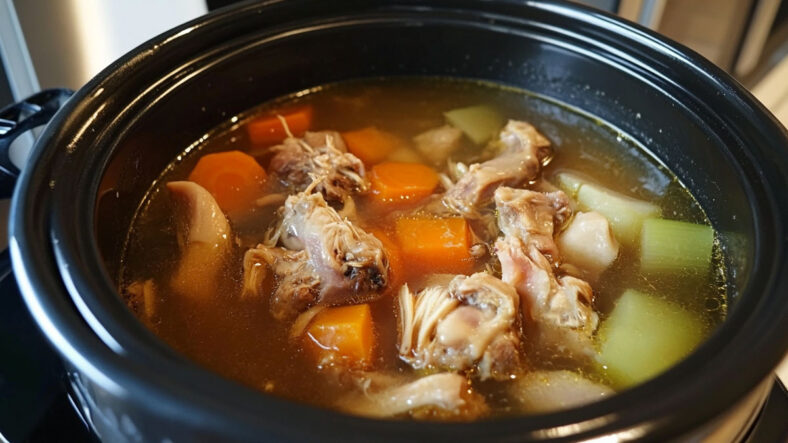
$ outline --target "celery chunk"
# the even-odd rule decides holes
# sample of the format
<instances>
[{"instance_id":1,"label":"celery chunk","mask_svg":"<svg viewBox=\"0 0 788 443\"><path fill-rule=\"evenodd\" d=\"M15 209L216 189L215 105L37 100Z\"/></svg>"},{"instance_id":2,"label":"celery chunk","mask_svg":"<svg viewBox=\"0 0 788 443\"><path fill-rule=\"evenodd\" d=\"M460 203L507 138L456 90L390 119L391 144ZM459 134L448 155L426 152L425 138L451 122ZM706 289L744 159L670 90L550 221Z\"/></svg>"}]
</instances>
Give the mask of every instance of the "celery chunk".
<instances>
[{"instance_id":1,"label":"celery chunk","mask_svg":"<svg viewBox=\"0 0 788 443\"><path fill-rule=\"evenodd\" d=\"M672 303L651 295L629 289L625 291L617 302L609 317L602 323L598 335L600 347L599 361L605 369L610 380L618 387L628 387L656 376L683 358L695 348L704 336L703 322L693 314Z\"/></svg>"},{"instance_id":2,"label":"celery chunk","mask_svg":"<svg viewBox=\"0 0 788 443\"><path fill-rule=\"evenodd\" d=\"M580 187L577 194L577 200L583 210L595 210L607 218L617 239L623 243L630 246L635 245L639 237L642 224L645 219L659 217L661 213L660 206L626 196L594 184L583 183Z\"/></svg>"},{"instance_id":3,"label":"celery chunk","mask_svg":"<svg viewBox=\"0 0 788 443\"><path fill-rule=\"evenodd\" d=\"M501 114L491 107L484 105L479 105L451 110L444 114L448 122L453 126L461 130L475 143L480 145L486 142L496 134L503 126L505 122Z\"/></svg>"},{"instance_id":4,"label":"celery chunk","mask_svg":"<svg viewBox=\"0 0 788 443\"><path fill-rule=\"evenodd\" d=\"M648 219L643 222L641 234L641 270L650 273L654 272L671 273L685 271L702 272L708 269L711 261L714 238L714 230L709 226L679 221L660 219Z\"/></svg>"}]
</instances>

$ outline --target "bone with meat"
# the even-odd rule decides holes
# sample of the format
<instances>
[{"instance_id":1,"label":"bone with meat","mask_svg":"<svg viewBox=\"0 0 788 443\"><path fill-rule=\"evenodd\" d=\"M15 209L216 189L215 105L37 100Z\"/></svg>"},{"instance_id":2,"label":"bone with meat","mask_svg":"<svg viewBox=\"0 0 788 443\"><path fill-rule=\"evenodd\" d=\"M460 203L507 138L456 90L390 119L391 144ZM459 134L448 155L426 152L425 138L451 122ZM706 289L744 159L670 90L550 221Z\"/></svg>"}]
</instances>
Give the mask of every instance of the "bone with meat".
<instances>
[{"instance_id":1,"label":"bone with meat","mask_svg":"<svg viewBox=\"0 0 788 443\"><path fill-rule=\"evenodd\" d=\"M542 164L548 160L551 152L549 141L531 125L525 122L510 120L500 133L500 142L505 148L497 157L484 162L472 164L464 175L452 186L448 189L443 198L444 204L454 211L472 218L478 213L478 209L488 203L499 186L517 186L535 179L540 173Z\"/></svg>"},{"instance_id":2,"label":"bone with meat","mask_svg":"<svg viewBox=\"0 0 788 443\"><path fill-rule=\"evenodd\" d=\"M554 237L556 227L560 227L571 215L568 197L561 191L544 193L502 187L496 191L495 198L499 224L505 236L496 241L495 250L501 264L502 280L515 288L520 297L521 307L526 317L526 325L535 330L539 342L547 347L572 356L583 358L594 354L592 336L598 325L598 315L593 308L593 291L586 281L570 276L556 277L556 271L561 259Z\"/></svg>"},{"instance_id":3,"label":"bone with meat","mask_svg":"<svg viewBox=\"0 0 788 443\"><path fill-rule=\"evenodd\" d=\"M557 278L549 261L534 245L526 246L516 237L508 236L497 241L495 245L496 253L500 261L503 281L512 285L520 296L521 309L527 316L526 324L537 327L538 341L548 347L568 355L582 358L592 356L594 352L592 336L598 325L598 315L593 309L593 291L588 283L575 277L567 276Z\"/></svg>"},{"instance_id":4,"label":"bone with meat","mask_svg":"<svg viewBox=\"0 0 788 443\"><path fill-rule=\"evenodd\" d=\"M319 193L310 194L303 192L288 198L285 203L281 229L281 243L290 250L306 250L310 262L321 281L321 290L318 302L329 305L366 302L380 296L388 281L388 261L381 242L377 238L339 216L336 210L329 206Z\"/></svg>"},{"instance_id":5,"label":"bone with meat","mask_svg":"<svg viewBox=\"0 0 788 443\"><path fill-rule=\"evenodd\" d=\"M254 248L249 249L244 256L244 280L243 297L249 297L255 295L261 295L263 282L267 274L267 269L271 270L275 278L275 288L269 302L269 308L273 317L279 320L292 319L315 303L320 291L320 279L309 262L306 251L292 251L278 247L271 247L261 244Z\"/></svg>"},{"instance_id":6,"label":"bone with meat","mask_svg":"<svg viewBox=\"0 0 788 443\"><path fill-rule=\"evenodd\" d=\"M485 272L481 272L470 276L455 276L447 286L436 285L426 287L415 295L406 284L401 288L399 296L400 322L399 353L401 358L416 369L429 368L460 371L476 369L481 379L507 379L520 368L519 355L520 342L519 331L518 297L513 288Z\"/></svg>"},{"instance_id":7,"label":"bone with meat","mask_svg":"<svg viewBox=\"0 0 788 443\"><path fill-rule=\"evenodd\" d=\"M274 153L269 166L269 173L276 177L283 185L296 192L305 190L316 178L320 179L315 189L324 195L325 199L331 202L342 202L351 194L364 191L368 187L363 163L355 156L348 152L340 135L334 131L321 131L319 132L306 132L302 139L293 137L287 138L282 144L270 148Z\"/></svg>"},{"instance_id":8,"label":"bone with meat","mask_svg":"<svg viewBox=\"0 0 788 443\"><path fill-rule=\"evenodd\" d=\"M572 216L568 197L561 191L545 193L507 187L500 187L495 191L494 198L498 215L498 224L504 235L517 238L527 245L533 244L540 252L549 257L554 258L553 262L560 261L559 251L554 239L554 233Z\"/></svg>"},{"instance_id":9,"label":"bone with meat","mask_svg":"<svg viewBox=\"0 0 788 443\"><path fill-rule=\"evenodd\" d=\"M388 260L378 239L355 225L350 220L343 218L328 204L320 193L311 193L314 188L310 187L303 192L288 197L283 208L283 217L272 243L246 251L244 276L245 294L259 294L266 267L272 269L278 283L271 306L274 317L282 319L291 318L315 303L323 305L338 305L367 302L380 297L388 283ZM274 247L278 240L284 247Z\"/></svg>"}]
</instances>

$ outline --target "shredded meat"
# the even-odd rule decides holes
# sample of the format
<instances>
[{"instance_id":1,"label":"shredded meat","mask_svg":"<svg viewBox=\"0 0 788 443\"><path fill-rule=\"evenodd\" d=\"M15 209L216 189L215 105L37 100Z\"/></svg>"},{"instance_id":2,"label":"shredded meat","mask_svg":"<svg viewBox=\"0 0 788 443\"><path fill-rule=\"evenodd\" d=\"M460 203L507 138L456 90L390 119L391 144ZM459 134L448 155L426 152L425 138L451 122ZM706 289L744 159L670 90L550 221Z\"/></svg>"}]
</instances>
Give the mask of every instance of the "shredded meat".
<instances>
[{"instance_id":1,"label":"shredded meat","mask_svg":"<svg viewBox=\"0 0 788 443\"><path fill-rule=\"evenodd\" d=\"M414 381L400 376L391 376L369 373L365 376L359 378L362 393L355 392L338 400L337 407L346 412L376 418L390 417L408 413L416 419L434 419L448 421L470 421L487 414L489 409L482 396L473 391L465 377L454 373L440 373L421 377Z\"/></svg>"},{"instance_id":2,"label":"shredded meat","mask_svg":"<svg viewBox=\"0 0 788 443\"><path fill-rule=\"evenodd\" d=\"M452 186L448 189L443 198L443 203L453 210L468 217L475 217L479 209L490 201L496 188L503 185L510 186L517 186L535 179L541 171L542 163L548 160L550 153L550 142L531 125L525 122L510 120L500 133L500 142L505 148L498 156L485 162L472 164L464 175Z\"/></svg>"},{"instance_id":3,"label":"shredded meat","mask_svg":"<svg viewBox=\"0 0 788 443\"><path fill-rule=\"evenodd\" d=\"M316 179L320 179L315 189L324 195L325 199L331 202L343 202L348 195L366 190L367 184L363 163L355 156L348 152L340 135L334 131L322 131L320 132L307 132L302 139L292 137L288 138L281 144L271 148L275 153L270 163L269 170L281 183L293 191L300 192L307 188Z\"/></svg>"},{"instance_id":4,"label":"shredded meat","mask_svg":"<svg viewBox=\"0 0 788 443\"><path fill-rule=\"evenodd\" d=\"M399 293L400 323L399 353L401 358L416 369L431 368L462 371L477 368L480 378L505 379L519 370L519 320L517 295L512 287L482 271L471 276L455 276L447 286L440 285L428 286L415 296L405 284Z\"/></svg>"},{"instance_id":5,"label":"shredded meat","mask_svg":"<svg viewBox=\"0 0 788 443\"><path fill-rule=\"evenodd\" d=\"M554 258L553 262L559 261L559 251L553 238L554 234L571 216L571 211L568 197L561 191L545 193L507 187L501 187L496 190L494 195L496 207L498 214L498 224L504 235L517 238L527 245L534 245L540 252L549 257Z\"/></svg>"},{"instance_id":6,"label":"shredded meat","mask_svg":"<svg viewBox=\"0 0 788 443\"><path fill-rule=\"evenodd\" d=\"M260 296L267 269L270 268L276 278L276 285L269 302L271 315L278 320L292 319L315 303L318 297L320 289L320 279L309 262L306 251L292 251L278 247L270 247L260 244L255 248L249 249L244 255L244 280L243 297Z\"/></svg>"},{"instance_id":7,"label":"shredded meat","mask_svg":"<svg viewBox=\"0 0 788 443\"><path fill-rule=\"evenodd\" d=\"M212 296L215 291L219 273L232 247L231 229L228 221L211 194L198 184L188 181L174 181L166 184L173 200L178 223L178 238L181 254L178 265L170 282L171 287L177 292L192 297L203 299Z\"/></svg>"}]
</instances>

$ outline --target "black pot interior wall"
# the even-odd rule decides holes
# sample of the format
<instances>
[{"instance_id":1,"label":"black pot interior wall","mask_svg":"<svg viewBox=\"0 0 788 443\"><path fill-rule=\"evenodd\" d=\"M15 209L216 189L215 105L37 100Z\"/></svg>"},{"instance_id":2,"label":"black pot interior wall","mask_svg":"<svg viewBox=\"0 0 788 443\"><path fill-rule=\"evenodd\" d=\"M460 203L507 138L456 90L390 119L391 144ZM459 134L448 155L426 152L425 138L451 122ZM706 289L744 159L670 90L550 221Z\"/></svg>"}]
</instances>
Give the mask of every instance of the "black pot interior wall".
<instances>
[{"instance_id":1,"label":"black pot interior wall","mask_svg":"<svg viewBox=\"0 0 788 443\"><path fill-rule=\"evenodd\" d=\"M742 183L741 172L725 160L744 154L740 141L733 138L702 95L706 91L681 89L666 78L686 76L683 66L666 66L658 59L635 61L606 53L602 59L603 48L612 42L584 40L566 31L519 23L524 32L514 32L490 19L481 24L473 17L456 16L456 20L441 19L438 25L420 26L429 16L403 14L396 19L378 19L319 26L291 35L257 35L218 45L212 54L189 61L163 80L155 92L141 97L148 102L125 128L117 143L100 186L96 222L99 246L111 276L117 276L121 250L132 215L154 179L181 151L204 135L206 131L253 106L277 96L336 81L362 77L402 75L456 76L489 80L534 91L596 115L640 141L683 180L696 195L716 227L729 241L738 284L732 286L734 296L747 278L746 263L752 263L754 231L748 200L751 191ZM122 96L138 91L133 84L125 84L118 93ZM554 33L560 33L575 46L559 43Z\"/></svg>"}]
</instances>

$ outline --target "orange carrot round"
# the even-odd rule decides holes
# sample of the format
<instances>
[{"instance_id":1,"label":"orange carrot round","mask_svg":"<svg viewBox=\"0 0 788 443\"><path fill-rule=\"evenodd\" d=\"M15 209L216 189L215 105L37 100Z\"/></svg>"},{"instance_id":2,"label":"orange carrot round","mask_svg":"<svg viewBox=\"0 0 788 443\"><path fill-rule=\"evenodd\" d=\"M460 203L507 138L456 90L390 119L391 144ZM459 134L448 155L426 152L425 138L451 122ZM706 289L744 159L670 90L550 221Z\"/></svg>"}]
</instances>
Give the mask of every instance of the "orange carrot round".
<instances>
[{"instance_id":1,"label":"orange carrot round","mask_svg":"<svg viewBox=\"0 0 788 443\"><path fill-rule=\"evenodd\" d=\"M407 163L386 162L375 165L372 169L370 175L371 193L376 202L385 205L391 205L415 203L432 194L439 182L438 174L431 168L425 165L417 163Z\"/></svg>"},{"instance_id":2,"label":"orange carrot round","mask_svg":"<svg viewBox=\"0 0 788 443\"><path fill-rule=\"evenodd\" d=\"M281 112L276 115L265 116L254 120L247 124L247 131L251 142L256 145L269 145L279 143L289 136L279 116L283 117L291 133L297 137L301 137L311 127L313 110L312 105L306 105L301 107Z\"/></svg>"},{"instance_id":3,"label":"orange carrot round","mask_svg":"<svg viewBox=\"0 0 788 443\"><path fill-rule=\"evenodd\" d=\"M342 133L343 140L345 141L348 151L360 159L365 165L372 165L381 162L393 151L397 148L404 145L403 141L395 135L378 129L374 127L366 127L366 128Z\"/></svg>"},{"instance_id":4,"label":"orange carrot round","mask_svg":"<svg viewBox=\"0 0 788 443\"><path fill-rule=\"evenodd\" d=\"M201 157L197 164L190 174L188 179L202 186L212 194L221 209L226 213L231 213L251 207L256 198L261 196L266 178L265 170L249 155L237 150L210 154Z\"/></svg>"}]
</instances>

